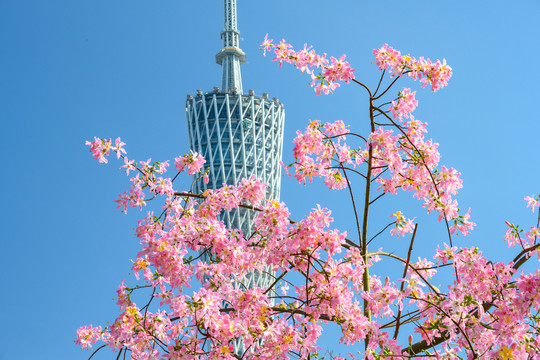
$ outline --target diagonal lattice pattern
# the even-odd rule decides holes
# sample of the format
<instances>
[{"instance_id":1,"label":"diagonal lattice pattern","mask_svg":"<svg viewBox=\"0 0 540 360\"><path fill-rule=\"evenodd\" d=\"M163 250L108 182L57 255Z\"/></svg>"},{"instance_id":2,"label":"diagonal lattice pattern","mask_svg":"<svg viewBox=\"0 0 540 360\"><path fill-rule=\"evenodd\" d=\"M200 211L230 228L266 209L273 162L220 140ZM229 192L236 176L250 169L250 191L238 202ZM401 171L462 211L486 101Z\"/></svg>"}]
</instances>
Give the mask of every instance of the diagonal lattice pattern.
<instances>
[{"instance_id":1,"label":"diagonal lattice pattern","mask_svg":"<svg viewBox=\"0 0 540 360\"><path fill-rule=\"evenodd\" d=\"M269 198L277 198L279 193L280 175L280 167L279 163L281 159L284 115L283 106L275 100L271 101L262 97L215 92L207 95L198 94L195 98L189 98L186 106L190 144L192 150L200 152L205 158L210 169L210 185L200 184L198 190L220 187L223 183L236 185L242 177L248 177L253 174L269 183Z\"/></svg>"},{"instance_id":2,"label":"diagonal lattice pattern","mask_svg":"<svg viewBox=\"0 0 540 360\"><path fill-rule=\"evenodd\" d=\"M205 157L210 179L209 184L205 184L200 180L196 181L194 188L195 192L203 192L209 188L216 189L224 184L235 185L243 178L248 178L254 175L259 179L267 183L267 199L279 199L281 173L280 164L282 152L284 117L283 105L275 100L254 96L215 92L203 95L200 93L195 97L188 98L186 108L190 148L200 153ZM250 210L241 209L225 214L224 221L229 225L242 230L244 234L250 234L254 215Z\"/></svg>"}]
</instances>

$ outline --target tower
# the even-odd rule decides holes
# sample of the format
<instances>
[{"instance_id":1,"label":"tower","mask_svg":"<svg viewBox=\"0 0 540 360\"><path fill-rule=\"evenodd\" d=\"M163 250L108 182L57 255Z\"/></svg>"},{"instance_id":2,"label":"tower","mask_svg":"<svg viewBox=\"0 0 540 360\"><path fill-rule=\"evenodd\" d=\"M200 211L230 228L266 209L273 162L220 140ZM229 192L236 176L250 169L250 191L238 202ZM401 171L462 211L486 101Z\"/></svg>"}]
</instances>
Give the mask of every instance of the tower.
<instances>
[{"instance_id":1,"label":"tower","mask_svg":"<svg viewBox=\"0 0 540 360\"><path fill-rule=\"evenodd\" d=\"M252 89L247 94L243 93L240 65L245 62L246 55L239 47L239 32L237 28L236 0L224 0L224 13L225 19L224 30L221 35L223 42L223 47L216 56L216 62L222 66L222 88L215 87L212 91L204 93L200 90L193 96L188 94L186 106L187 123L190 149L204 155L210 183L206 184L200 178L194 182L194 192L200 193L206 190L220 188L222 184L237 185L242 178L250 178L253 174L262 181L268 183L266 198L275 200L279 199L281 171L280 164L282 153L284 118L284 108L277 98L270 99L266 93L256 96ZM239 208L222 214L222 218L228 227L241 229L245 237L251 236L255 212L244 208ZM248 287L257 286L262 288L267 287L273 282L273 277L256 272L248 275L244 285ZM237 353L243 352L241 340L238 340L235 349Z\"/></svg>"},{"instance_id":2,"label":"tower","mask_svg":"<svg viewBox=\"0 0 540 360\"><path fill-rule=\"evenodd\" d=\"M190 148L204 156L209 173L209 183L205 185L201 178L194 183L194 192L203 192L209 188L214 189L221 187L223 183L236 186L242 178L250 178L253 174L262 181L268 183L267 192L267 199L278 199L280 191L281 168L280 164L282 153L284 119L285 117L283 105L277 98L269 99L268 94L264 93L257 97L252 89L247 94L243 94L240 67L246 60L245 54L239 47L239 33L237 29L236 0L224 0L224 30L221 34L223 41L223 47L216 56L216 62L222 66L222 88L214 87L212 91L204 93L198 89L195 96L187 95L186 114ZM251 231L254 213L248 210L241 209L227 213L223 219L228 225L242 230L246 235Z\"/></svg>"}]
</instances>

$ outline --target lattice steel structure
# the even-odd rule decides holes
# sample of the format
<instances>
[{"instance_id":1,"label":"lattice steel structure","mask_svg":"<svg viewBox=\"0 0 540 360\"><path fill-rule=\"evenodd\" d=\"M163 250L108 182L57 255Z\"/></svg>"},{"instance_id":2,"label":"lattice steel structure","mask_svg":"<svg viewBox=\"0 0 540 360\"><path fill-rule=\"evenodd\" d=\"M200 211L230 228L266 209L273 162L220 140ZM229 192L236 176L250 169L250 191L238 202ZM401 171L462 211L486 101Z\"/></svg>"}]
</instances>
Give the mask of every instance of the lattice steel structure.
<instances>
[{"instance_id":1,"label":"lattice steel structure","mask_svg":"<svg viewBox=\"0 0 540 360\"><path fill-rule=\"evenodd\" d=\"M282 152L284 113L283 105L275 99L269 100L266 94L261 97L255 96L251 89L248 95L241 95L236 91L224 92L215 87L213 92L204 94L199 90L195 97L188 96L186 108L190 148L202 154L206 160L206 165L209 169L209 183L205 184L200 178L194 185L194 191L203 192L209 188L216 189L225 184L236 185L243 178L248 178L253 175L267 183L267 199L278 199L280 191L280 163ZM228 213L225 219L230 225L240 229L246 234L250 231L253 213L249 211L236 211Z\"/></svg>"}]
</instances>

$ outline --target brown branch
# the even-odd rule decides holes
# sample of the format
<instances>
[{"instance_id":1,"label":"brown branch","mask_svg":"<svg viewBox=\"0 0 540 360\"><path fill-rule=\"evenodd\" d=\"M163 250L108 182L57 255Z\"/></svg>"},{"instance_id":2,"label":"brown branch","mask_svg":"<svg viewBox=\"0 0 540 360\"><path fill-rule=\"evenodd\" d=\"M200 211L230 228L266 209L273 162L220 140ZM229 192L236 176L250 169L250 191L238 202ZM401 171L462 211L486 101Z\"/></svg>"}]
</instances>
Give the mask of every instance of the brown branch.
<instances>
[{"instance_id":1,"label":"brown branch","mask_svg":"<svg viewBox=\"0 0 540 360\"><path fill-rule=\"evenodd\" d=\"M372 94L369 88L364 84L360 82L355 79L352 79L350 80L360 85L366 89L366 90L369 94L370 98L372 97Z\"/></svg>"},{"instance_id":2,"label":"brown branch","mask_svg":"<svg viewBox=\"0 0 540 360\"><path fill-rule=\"evenodd\" d=\"M410 261L413 245L415 238L418 225L419 224L415 224L415 226L412 237L411 239L407 257L403 275L403 280L407 276L407 272L410 262ZM395 330L393 339L396 339L398 335L399 331L401 314L401 307L398 311L398 315L397 317ZM404 289L404 282L402 282L400 288L400 293L403 293Z\"/></svg>"}]
</instances>

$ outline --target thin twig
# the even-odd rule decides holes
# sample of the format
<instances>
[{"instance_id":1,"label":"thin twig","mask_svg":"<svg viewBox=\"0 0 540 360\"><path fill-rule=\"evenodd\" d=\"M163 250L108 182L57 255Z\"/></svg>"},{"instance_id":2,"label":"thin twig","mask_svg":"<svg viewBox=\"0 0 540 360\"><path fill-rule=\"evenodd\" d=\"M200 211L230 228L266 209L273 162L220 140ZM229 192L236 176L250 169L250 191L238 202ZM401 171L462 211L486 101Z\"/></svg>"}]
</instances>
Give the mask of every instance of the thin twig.
<instances>
[{"instance_id":1,"label":"thin twig","mask_svg":"<svg viewBox=\"0 0 540 360\"><path fill-rule=\"evenodd\" d=\"M106 346L106 344L99 347L99 348L94 351L88 359L89 360L100 350Z\"/></svg>"},{"instance_id":2,"label":"thin twig","mask_svg":"<svg viewBox=\"0 0 540 360\"><path fill-rule=\"evenodd\" d=\"M394 222L396 221L392 222L387 225L380 231L375 235L368 241L368 245L378 236L383 233L386 229L396 223Z\"/></svg>"},{"instance_id":3,"label":"thin twig","mask_svg":"<svg viewBox=\"0 0 540 360\"><path fill-rule=\"evenodd\" d=\"M378 85L375 91L374 96L375 96L379 89L385 74L386 70L387 69L383 69L383 71L379 80Z\"/></svg>"},{"instance_id":4,"label":"thin twig","mask_svg":"<svg viewBox=\"0 0 540 360\"><path fill-rule=\"evenodd\" d=\"M396 82L401 78L401 76L406 74L412 71L410 71L409 69L409 71L405 71L404 73L397 77L396 78L386 89L385 91L378 96L373 98L373 100L376 100L382 97L395 83Z\"/></svg>"}]
</instances>

